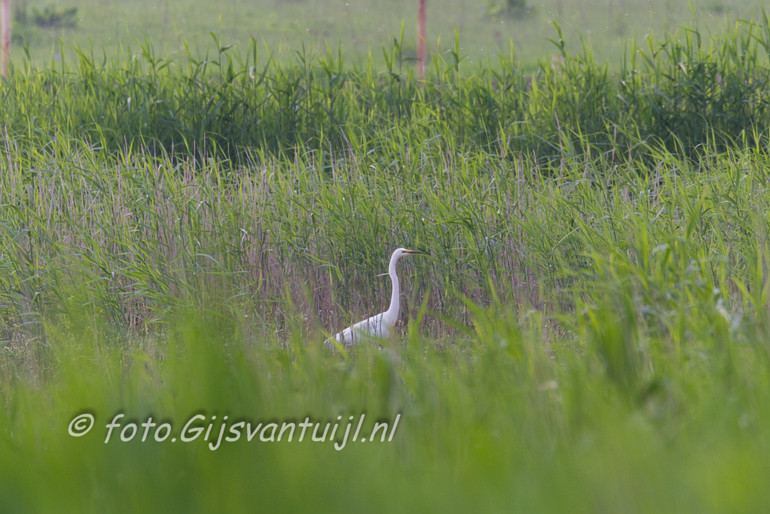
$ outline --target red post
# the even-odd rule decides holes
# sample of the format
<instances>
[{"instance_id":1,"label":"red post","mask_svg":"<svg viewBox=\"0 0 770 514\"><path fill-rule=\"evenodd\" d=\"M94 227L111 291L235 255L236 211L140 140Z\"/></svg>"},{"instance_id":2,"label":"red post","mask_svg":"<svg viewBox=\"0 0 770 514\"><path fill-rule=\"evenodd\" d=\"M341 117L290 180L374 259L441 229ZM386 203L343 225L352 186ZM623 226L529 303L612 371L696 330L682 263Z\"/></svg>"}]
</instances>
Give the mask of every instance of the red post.
<instances>
[{"instance_id":1,"label":"red post","mask_svg":"<svg viewBox=\"0 0 770 514\"><path fill-rule=\"evenodd\" d=\"M0 16L0 30L2 42L2 77L6 76L8 64L10 59L10 48L11 40L10 19L11 15L10 0L2 0Z\"/></svg>"},{"instance_id":2,"label":"red post","mask_svg":"<svg viewBox=\"0 0 770 514\"><path fill-rule=\"evenodd\" d=\"M419 0L418 17L418 36L417 59L417 76L419 80L423 79L425 72L425 68L427 56L426 47L426 4L427 0Z\"/></svg>"}]
</instances>

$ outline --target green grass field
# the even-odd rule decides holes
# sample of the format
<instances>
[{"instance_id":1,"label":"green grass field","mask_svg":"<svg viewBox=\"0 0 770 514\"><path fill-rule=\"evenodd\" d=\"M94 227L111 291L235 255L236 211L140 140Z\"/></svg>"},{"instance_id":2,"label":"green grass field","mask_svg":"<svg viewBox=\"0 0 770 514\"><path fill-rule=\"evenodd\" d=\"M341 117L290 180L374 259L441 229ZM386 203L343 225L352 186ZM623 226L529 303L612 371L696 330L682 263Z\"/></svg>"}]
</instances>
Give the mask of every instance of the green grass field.
<instances>
[{"instance_id":1,"label":"green grass field","mask_svg":"<svg viewBox=\"0 0 770 514\"><path fill-rule=\"evenodd\" d=\"M217 18L163 2L151 4L175 21L148 30L149 45L133 39L139 11L100 1L102 9L82 7L79 29L61 29L77 45L62 59L36 60L50 48L49 32L32 28L31 59L17 58L2 86L0 186L0 512L10 512L600 512L765 512L770 506L770 194L768 189L770 105L770 24L762 12L716 36L688 27L626 48L603 34L582 48L567 23L540 31L566 44L532 52L546 64L501 53L480 64L483 52L465 47L447 28L447 52L434 52L425 81L415 80L407 36L372 40L372 59L349 49L310 50L269 60L260 38L224 16L216 27L193 27L194 20ZM383 274L391 251L401 245L431 253L401 264L403 314L394 337L341 354L322 348L327 335L386 307L391 286ZM713 3L693 15L735 18L742 7ZM99 29L133 50L103 58ZM457 2L471 30L490 38L468 6ZM302 39L275 29L268 46L295 45ZM321 8L310 0L281 4L282 14ZM349 44L353 36L329 20L329 33ZM548 7L538 5L530 19L544 21ZM126 28L94 28L103 17ZM232 2L241 19L248 3ZM551 52L562 56L559 67L551 67ZM178 42L190 32L190 53ZM303 25L299 14L280 18ZM680 9L661 1L657 11ZM566 18L579 7L560 6ZM215 28L221 36L195 35Z\"/></svg>"}]
</instances>

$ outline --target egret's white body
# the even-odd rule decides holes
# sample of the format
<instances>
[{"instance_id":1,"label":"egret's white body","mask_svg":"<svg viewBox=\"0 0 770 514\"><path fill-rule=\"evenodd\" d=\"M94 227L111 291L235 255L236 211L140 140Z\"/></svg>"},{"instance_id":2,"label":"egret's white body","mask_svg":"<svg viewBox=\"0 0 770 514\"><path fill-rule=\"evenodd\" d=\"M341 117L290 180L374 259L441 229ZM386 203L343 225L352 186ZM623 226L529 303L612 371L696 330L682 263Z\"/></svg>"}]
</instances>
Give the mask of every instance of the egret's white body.
<instances>
[{"instance_id":1,"label":"egret's white body","mask_svg":"<svg viewBox=\"0 0 770 514\"><path fill-rule=\"evenodd\" d=\"M400 286L396 270L397 263L403 256L415 254L425 254L425 252L398 248L393 253L390 259L388 273L392 283L392 290L389 308L383 312L361 321L345 329L326 341L326 346L334 347L334 340L346 347L352 346L367 338L387 338L398 318L400 306Z\"/></svg>"}]
</instances>

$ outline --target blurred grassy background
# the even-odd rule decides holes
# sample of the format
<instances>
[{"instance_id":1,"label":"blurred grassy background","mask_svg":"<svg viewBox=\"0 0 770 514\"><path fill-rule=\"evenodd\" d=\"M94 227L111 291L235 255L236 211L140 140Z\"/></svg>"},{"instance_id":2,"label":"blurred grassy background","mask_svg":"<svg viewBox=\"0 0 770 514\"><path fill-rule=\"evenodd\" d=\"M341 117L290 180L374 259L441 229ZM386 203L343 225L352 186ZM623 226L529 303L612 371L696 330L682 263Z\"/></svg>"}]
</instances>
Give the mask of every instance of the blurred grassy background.
<instances>
[{"instance_id":1,"label":"blurred grassy background","mask_svg":"<svg viewBox=\"0 0 770 514\"><path fill-rule=\"evenodd\" d=\"M244 49L254 37L262 50L269 48L275 58L288 58L305 47L313 53L325 50L328 44L335 52L339 46L345 59L352 63L362 63L371 51L378 65L382 64L381 47L388 47L404 26L405 55L415 56L417 0L287 0L227 0L219 2L156 0L137 0L130 2L111 0L14 0L17 16L14 29L17 46L27 45L34 61L41 62L57 59L72 46L84 49L92 46L109 58L138 52L139 43L146 39L151 42L157 55L174 59L185 56L189 44L197 55L209 48L211 31L221 36L222 43ZM578 51L582 38L591 46L598 60L617 65L623 48L633 39L641 42L648 35L660 40L683 24L697 28L705 34L719 32L733 25L735 20L759 17L763 2L755 0L710 0L693 4L668 0L525 0L449 0L428 3L428 42L433 54L452 51L456 27L459 32L461 54L468 63L488 64L496 61L499 53L509 57L511 41L518 64L527 69L534 69L539 61L550 62L552 55L558 53L548 39L556 37L551 25L554 20L562 26L571 52ZM34 22L36 12L48 20L51 13L63 14L70 8L77 8L70 27L65 24L41 27ZM505 7L524 3L524 8L512 10ZM18 61L23 55L18 47L13 57Z\"/></svg>"}]
</instances>

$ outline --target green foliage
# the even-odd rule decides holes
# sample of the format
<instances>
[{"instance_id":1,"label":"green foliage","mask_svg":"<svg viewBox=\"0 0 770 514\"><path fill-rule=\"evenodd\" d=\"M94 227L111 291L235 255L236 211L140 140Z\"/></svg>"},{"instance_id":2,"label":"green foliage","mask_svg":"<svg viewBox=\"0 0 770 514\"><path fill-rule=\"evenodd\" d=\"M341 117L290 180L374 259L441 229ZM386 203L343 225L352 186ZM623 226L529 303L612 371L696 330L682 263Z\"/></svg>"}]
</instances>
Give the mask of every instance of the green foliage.
<instances>
[{"instance_id":1,"label":"green foliage","mask_svg":"<svg viewBox=\"0 0 770 514\"><path fill-rule=\"evenodd\" d=\"M525 0L488 0L488 13L491 15L501 15L513 17L519 17L529 13L529 9Z\"/></svg>"},{"instance_id":2,"label":"green foliage","mask_svg":"<svg viewBox=\"0 0 770 514\"><path fill-rule=\"evenodd\" d=\"M346 69L341 53L314 55L299 52L291 65L273 60L270 54L260 57L255 40L242 55L215 38L215 55L197 58L191 53L179 64L156 56L149 42L131 62L108 62L81 50L72 68L63 63L46 70L18 66L10 76L0 121L23 151L47 145L52 138L81 139L112 152L139 146L185 159L225 158L242 163L255 147L263 158L278 157L301 149L346 152L352 139L365 140L375 154L397 141L420 135L426 139L437 135L461 152L479 147L506 155L529 154L547 162L585 153L591 149L621 158L650 155L650 148L660 146L692 155L709 142L721 150L735 141L760 144L770 121L767 61L770 29L764 24L740 24L720 41L704 44L699 33L683 29L680 39L647 40L645 47L632 47L618 77L595 61L588 46L578 55L566 53L560 29L556 25L562 62L558 68L543 67L534 75L526 75L511 58L501 60L498 67L466 70L456 52L447 60L434 55L428 80L418 85L410 65L405 66L400 39L385 53L387 72L376 73L371 59L363 68Z\"/></svg>"},{"instance_id":3,"label":"green foliage","mask_svg":"<svg viewBox=\"0 0 770 514\"><path fill-rule=\"evenodd\" d=\"M77 22L78 8L76 7L61 9L54 5L47 5L40 9L33 7L32 10L31 22L38 27L49 29L54 28L76 28L78 24ZM26 23L28 19L26 12L16 11L15 20L21 23Z\"/></svg>"}]
</instances>

